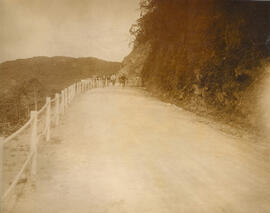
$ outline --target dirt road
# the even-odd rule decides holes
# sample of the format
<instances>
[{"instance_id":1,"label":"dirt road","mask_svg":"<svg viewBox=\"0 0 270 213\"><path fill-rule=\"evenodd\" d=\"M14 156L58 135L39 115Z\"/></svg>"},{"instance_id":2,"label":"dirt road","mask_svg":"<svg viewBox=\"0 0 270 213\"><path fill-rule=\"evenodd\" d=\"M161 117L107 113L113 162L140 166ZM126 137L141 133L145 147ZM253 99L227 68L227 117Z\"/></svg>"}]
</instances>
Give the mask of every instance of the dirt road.
<instances>
[{"instance_id":1,"label":"dirt road","mask_svg":"<svg viewBox=\"0 0 270 213\"><path fill-rule=\"evenodd\" d=\"M38 176L37 187L35 191L28 189L13 209L14 213L225 213L270 213L270 165L263 152L243 139L238 139L223 133L200 121L192 114L148 96L142 91L134 89L106 88L104 89L94 89L75 99L62 120L62 124L54 132L52 141L46 144L41 144L38 159Z\"/></svg>"}]
</instances>

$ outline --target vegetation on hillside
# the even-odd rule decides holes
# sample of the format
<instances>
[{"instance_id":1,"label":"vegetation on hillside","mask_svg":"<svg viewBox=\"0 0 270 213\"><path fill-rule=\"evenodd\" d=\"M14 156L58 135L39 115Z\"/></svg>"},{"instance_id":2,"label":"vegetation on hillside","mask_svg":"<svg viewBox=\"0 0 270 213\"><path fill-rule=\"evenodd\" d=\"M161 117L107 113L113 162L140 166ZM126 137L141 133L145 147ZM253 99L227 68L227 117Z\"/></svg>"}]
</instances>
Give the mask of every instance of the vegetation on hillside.
<instances>
[{"instance_id":1,"label":"vegetation on hillside","mask_svg":"<svg viewBox=\"0 0 270 213\"><path fill-rule=\"evenodd\" d=\"M261 69L255 69L260 66L261 60L267 56L269 50L267 41L270 29L269 20L269 2L262 2L209 0L205 1L197 0L142 0L140 4L141 16L129 31L134 37L134 49L146 43L150 43L151 51L143 66L142 77L146 87L150 90L170 98L180 103L185 103L187 107L194 110L211 111L228 114L231 118L236 116L245 117L245 113L239 106L242 98L249 87L261 74Z\"/></svg>"},{"instance_id":2,"label":"vegetation on hillside","mask_svg":"<svg viewBox=\"0 0 270 213\"><path fill-rule=\"evenodd\" d=\"M35 57L28 59L19 59L14 61L10 61L0 64L0 134L3 133L8 134L25 122L28 118L31 110L38 109L45 103L45 96L51 96L77 81L96 75L110 75L117 72L120 68L121 63L115 62L109 62L94 58L82 58L60 57Z\"/></svg>"}]
</instances>

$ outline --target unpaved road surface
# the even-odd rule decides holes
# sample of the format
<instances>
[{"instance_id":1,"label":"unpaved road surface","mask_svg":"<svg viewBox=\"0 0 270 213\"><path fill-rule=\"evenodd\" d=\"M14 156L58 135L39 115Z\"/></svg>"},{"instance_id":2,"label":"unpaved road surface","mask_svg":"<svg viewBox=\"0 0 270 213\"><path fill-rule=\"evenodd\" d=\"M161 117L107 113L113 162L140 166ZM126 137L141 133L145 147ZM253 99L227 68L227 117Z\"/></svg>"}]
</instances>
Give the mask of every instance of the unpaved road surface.
<instances>
[{"instance_id":1,"label":"unpaved road surface","mask_svg":"<svg viewBox=\"0 0 270 213\"><path fill-rule=\"evenodd\" d=\"M62 120L62 124L53 130L53 139L48 143L42 143L39 148L37 185L35 190L29 187L13 209L13 213L225 213L270 213L270 165L264 151L244 139L238 139L223 133L198 120L194 115L185 111L157 100L136 89L106 88L104 89L94 89L76 98L67 111Z\"/></svg>"}]
</instances>

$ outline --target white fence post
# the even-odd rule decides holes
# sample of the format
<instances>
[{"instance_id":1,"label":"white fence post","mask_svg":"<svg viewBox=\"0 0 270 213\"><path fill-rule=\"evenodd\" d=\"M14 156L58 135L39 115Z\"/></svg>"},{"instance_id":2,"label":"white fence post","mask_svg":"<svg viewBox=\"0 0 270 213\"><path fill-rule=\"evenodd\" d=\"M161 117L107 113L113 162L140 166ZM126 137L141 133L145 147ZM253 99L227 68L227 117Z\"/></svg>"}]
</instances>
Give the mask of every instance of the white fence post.
<instances>
[{"instance_id":1,"label":"white fence post","mask_svg":"<svg viewBox=\"0 0 270 213\"><path fill-rule=\"evenodd\" d=\"M70 85L69 90L69 103L71 103L72 97L72 87Z\"/></svg>"},{"instance_id":2,"label":"white fence post","mask_svg":"<svg viewBox=\"0 0 270 213\"><path fill-rule=\"evenodd\" d=\"M66 88L67 94L67 105L69 105L69 101L70 97L69 99L70 92L69 91L69 87Z\"/></svg>"},{"instance_id":3,"label":"white fence post","mask_svg":"<svg viewBox=\"0 0 270 213\"><path fill-rule=\"evenodd\" d=\"M37 132L37 111L31 111L32 126L31 135L31 152L33 155L32 159L31 172L31 178L34 183L35 183L37 168L37 145L38 141Z\"/></svg>"},{"instance_id":4,"label":"white fence post","mask_svg":"<svg viewBox=\"0 0 270 213\"><path fill-rule=\"evenodd\" d=\"M64 107L63 107L65 112L66 108L66 89L62 90L64 91L63 95L64 93L64 100L63 98L64 103L63 101L64 105Z\"/></svg>"},{"instance_id":5,"label":"white fence post","mask_svg":"<svg viewBox=\"0 0 270 213\"><path fill-rule=\"evenodd\" d=\"M74 98L74 83L71 88L72 88L72 101Z\"/></svg>"},{"instance_id":6,"label":"white fence post","mask_svg":"<svg viewBox=\"0 0 270 213\"><path fill-rule=\"evenodd\" d=\"M64 100L65 100L64 96L64 92L62 89L61 94L61 114L64 114L64 109L65 111L64 106Z\"/></svg>"},{"instance_id":7,"label":"white fence post","mask_svg":"<svg viewBox=\"0 0 270 213\"><path fill-rule=\"evenodd\" d=\"M82 80L81 82L82 94L84 91L84 84Z\"/></svg>"},{"instance_id":8,"label":"white fence post","mask_svg":"<svg viewBox=\"0 0 270 213\"><path fill-rule=\"evenodd\" d=\"M70 95L69 88L66 88L67 94L67 107L69 105L70 101Z\"/></svg>"},{"instance_id":9,"label":"white fence post","mask_svg":"<svg viewBox=\"0 0 270 213\"><path fill-rule=\"evenodd\" d=\"M64 89L66 90L66 107L67 107L69 103L69 99L68 94L69 96L68 89L69 88Z\"/></svg>"},{"instance_id":10,"label":"white fence post","mask_svg":"<svg viewBox=\"0 0 270 213\"><path fill-rule=\"evenodd\" d=\"M63 99L63 107L65 112L66 108L66 89L63 90L63 96L64 94Z\"/></svg>"},{"instance_id":11,"label":"white fence post","mask_svg":"<svg viewBox=\"0 0 270 213\"><path fill-rule=\"evenodd\" d=\"M73 85L71 85L71 102L73 99Z\"/></svg>"},{"instance_id":12,"label":"white fence post","mask_svg":"<svg viewBox=\"0 0 270 213\"><path fill-rule=\"evenodd\" d=\"M71 96L70 100L72 103L73 95L73 85L70 86Z\"/></svg>"},{"instance_id":13,"label":"white fence post","mask_svg":"<svg viewBox=\"0 0 270 213\"><path fill-rule=\"evenodd\" d=\"M46 97L46 102L47 106L46 111L46 141L49 141L50 139L50 134L51 118L51 99L50 97Z\"/></svg>"},{"instance_id":14,"label":"white fence post","mask_svg":"<svg viewBox=\"0 0 270 213\"><path fill-rule=\"evenodd\" d=\"M82 88L83 92L85 92L84 83L82 80Z\"/></svg>"},{"instance_id":15,"label":"white fence post","mask_svg":"<svg viewBox=\"0 0 270 213\"><path fill-rule=\"evenodd\" d=\"M70 86L69 89L69 100L71 104L72 96L72 86Z\"/></svg>"},{"instance_id":16,"label":"white fence post","mask_svg":"<svg viewBox=\"0 0 270 213\"><path fill-rule=\"evenodd\" d=\"M55 112L56 119L55 117L56 121L55 119L55 125L58 126L59 124L59 116L60 112L58 111L60 111L59 106L59 95L60 94L56 93L55 97L56 101Z\"/></svg>"},{"instance_id":17,"label":"white fence post","mask_svg":"<svg viewBox=\"0 0 270 213\"><path fill-rule=\"evenodd\" d=\"M2 137L0 137L0 213L3 213L3 199L2 201L3 191L4 191L3 188L3 159L4 161L3 156L4 158L3 153L3 146L4 138Z\"/></svg>"},{"instance_id":18,"label":"white fence post","mask_svg":"<svg viewBox=\"0 0 270 213\"><path fill-rule=\"evenodd\" d=\"M70 104L72 100L72 87L71 85L69 90L70 92Z\"/></svg>"},{"instance_id":19,"label":"white fence post","mask_svg":"<svg viewBox=\"0 0 270 213\"><path fill-rule=\"evenodd\" d=\"M72 101L74 98L74 83L71 88L72 88Z\"/></svg>"},{"instance_id":20,"label":"white fence post","mask_svg":"<svg viewBox=\"0 0 270 213\"><path fill-rule=\"evenodd\" d=\"M68 102L68 97L67 88L64 89L65 93L65 110L67 108Z\"/></svg>"},{"instance_id":21,"label":"white fence post","mask_svg":"<svg viewBox=\"0 0 270 213\"><path fill-rule=\"evenodd\" d=\"M72 100L72 95L73 97L72 90L72 86L70 86L70 103Z\"/></svg>"}]
</instances>

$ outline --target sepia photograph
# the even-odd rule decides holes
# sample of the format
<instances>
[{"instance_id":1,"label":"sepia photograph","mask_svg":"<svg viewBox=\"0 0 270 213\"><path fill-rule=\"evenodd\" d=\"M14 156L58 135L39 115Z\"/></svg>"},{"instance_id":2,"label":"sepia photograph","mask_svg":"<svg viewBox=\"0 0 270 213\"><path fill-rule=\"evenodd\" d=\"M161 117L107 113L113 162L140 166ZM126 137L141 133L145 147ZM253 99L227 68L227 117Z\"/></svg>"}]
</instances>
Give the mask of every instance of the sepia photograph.
<instances>
[{"instance_id":1,"label":"sepia photograph","mask_svg":"<svg viewBox=\"0 0 270 213\"><path fill-rule=\"evenodd\" d=\"M270 1L234 0L0 0L0 213L270 213Z\"/></svg>"}]
</instances>

